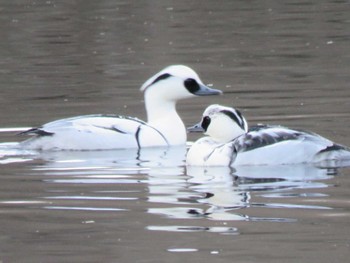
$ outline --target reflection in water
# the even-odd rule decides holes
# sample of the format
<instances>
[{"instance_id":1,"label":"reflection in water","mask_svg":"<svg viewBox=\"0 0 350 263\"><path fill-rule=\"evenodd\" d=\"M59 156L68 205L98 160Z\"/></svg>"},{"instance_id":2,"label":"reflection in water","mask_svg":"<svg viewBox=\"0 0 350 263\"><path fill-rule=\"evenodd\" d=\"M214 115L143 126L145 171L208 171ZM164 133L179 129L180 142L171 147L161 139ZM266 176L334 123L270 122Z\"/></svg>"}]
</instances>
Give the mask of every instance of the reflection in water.
<instances>
[{"instance_id":1,"label":"reflection in water","mask_svg":"<svg viewBox=\"0 0 350 263\"><path fill-rule=\"evenodd\" d=\"M186 151L185 146L169 147L170 148L162 147L135 149L114 150L100 151L34 151L17 148L18 143L0 143L0 164L32 160L37 159L48 161L50 166L57 169L60 167L65 168L81 166L85 168L89 167L93 169L113 166L117 166L127 167L135 165L139 167L170 166L174 166L183 165Z\"/></svg>"},{"instance_id":2,"label":"reflection in water","mask_svg":"<svg viewBox=\"0 0 350 263\"><path fill-rule=\"evenodd\" d=\"M337 168L321 168L310 165L256 166L244 166L235 168L225 167L184 167L185 147L173 147L136 150L94 151L23 152L22 161L41 160L42 164L33 166L32 171L42 175L42 181L45 185L45 194L32 202L46 210L125 212L132 211L132 202L142 202L148 214L159 215L163 218L188 220L243 221L295 222L297 218L285 217L271 217L250 215L253 209L331 209L330 207L317 205L292 203L292 200L320 197L325 198L325 194L314 191L329 186L323 181L333 177L337 172ZM162 225L149 225L146 229L161 231L192 232L202 231L209 232L218 232L228 234L237 234L237 228L230 226L196 226L170 225L166 223ZM20 159L19 152L9 150L10 144L2 145L3 163L6 163L6 150L12 161ZM16 201L24 205L27 201ZM7 200L1 204L9 204Z\"/></svg>"},{"instance_id":3,"label":"reflection in water","mask_svg":"<svg viewBox=\"0 0 350 263\"><path fill-rule=\"evenodd\" d=\"M288 203L275 202L258 203L251 199L252 193L258 193L262 197L279 199L289 196L297 197L299 194L290 193L297 189L314 189L327 187L327 184L318 181L328 179L334 174L334 169L329 170L307 165L299 165L297 166L280 166L242 167L234 169L226 167L212 167L208 168L194 167L187 167L186 176L181 182L178 178L178 183L172 179L162 175L157 176L154 172L149 178L148 184L149 190L149 201L156 203L167 203L173 206L152 208L148 210L149 213L160 214L169 218L186 219L193 219L206 218L212 220L228 221L233 220L264 221L270 221L287 222L296 221L292 218L277 218L255 217L249 216L249 208L260 207L260 208L307 209L327 209L329 207L309 205L300 205ZM322 194L312 193L309 197L323 196ZM308 196L302 193L302 197Z\"/></svg>"},{"instance_id":4,"label":"reflection in water","mask_svg":"<svg viewBox=\"0 0 350 263\"><path fill-rule=\"evenodd\" d=\"M272 210L286 211L292 209L307 210L328 210L332 207L301 203L297 200L317 198L326 198L328 196L316 190L328 187L325 181L337 174L337 168L332 166L325 168L306 165L258 166L226 167L184 167L186 148L182 147L119 150L115 151L85 151L26 152L13 148L14 144L2 144L0 150L3 156L1 160L2 164L20 161L40 161L40 165L35 165L31 172L41 174L41 181L45 184L43 193L34 200L18 200L14 204L9 200L0 203L4 205L35 205L44 210L50 211L54 210L90 212L132 213L136 209L135 205L141 203L142 212L159 217L158 224L150 224L144 227L148 230L172 232L204 232L238 235L240 231L228 222L246 221L255 222L263 221L272 222L297 222L297 217L290 213L285 216L270 216ZM167 219L175 219L188 223L174 224ZM257 209L267 210L267 213L253 213ZM221 226L211 223L213 221L220 222ZM199 224L189 224L188 219Z\"/></svg>"},{"instance_id":5,"label":"reflection in water","mask_svg":"<svg viewBox=\"0 0 350 263\"><path fill-rule=\"evenodd\" d=\"M154 226L148 226L147 229L150 230L156 231L177 232L210 232L214 233L233 234L238 234L238 229L234 227L211 227L191 226L176 226L178 225L170 226L156 226L152 225Z\"/></svg>"},{"instance_id":6,"label":"reflection in water","mask_svg":"<svg viewBox=\"0 0 350 263\"><path fill-rule=\"evenodd\" d=\"M0 164L16 163L20 162L24 162L28 161L33 160L38 153L33 151L29 151L17 148L18 143L14 142L14 143L10 142L8 143L0 143Z\"/></svg>"},{"instance_id":7,"label":"reflection in water","mask_svg":"<svg viewBox=\"0 0 350 263\"><path fill-rule=\"evenodd\" d=\"M218 5L216 1L196 1L90 1L20 1L2 1L0 16L2 39L0 52L1 94L0 98L1 142L17 141L14 130L1 128L35 125L70 116L99 113L117 113L144 118L144 104L138 88L144 79L164 66L175 63L185 64L194 68L216 87L223 89L225 94L214 102L212 98L183 102L179 108L182 119L188 125L195 122L207 105L214 103L232 105L241 109L251 122L276 123L316 132L337 142L349 145L349 22L349 1L224 1ZM53 153L49 155L28 152L24 155L14 150L6 157L0 146L1 186L0 196L1 248L1 262L44 261L75 262L136 262L143 261L156 262L165 257L174 262L179 261L179 253L191 251L194 261L205 261L215 253L214 261L223 262L228 258L241 262L293 262L299 254L302 262L347 262L349 253L349 169L342 169L339 177L336 170L307 166L289 166L275 168L248 167L227 171L189 171L181 161L176 165L162 153L152 161L123 153Z\"/></svg>"}]
</instances>

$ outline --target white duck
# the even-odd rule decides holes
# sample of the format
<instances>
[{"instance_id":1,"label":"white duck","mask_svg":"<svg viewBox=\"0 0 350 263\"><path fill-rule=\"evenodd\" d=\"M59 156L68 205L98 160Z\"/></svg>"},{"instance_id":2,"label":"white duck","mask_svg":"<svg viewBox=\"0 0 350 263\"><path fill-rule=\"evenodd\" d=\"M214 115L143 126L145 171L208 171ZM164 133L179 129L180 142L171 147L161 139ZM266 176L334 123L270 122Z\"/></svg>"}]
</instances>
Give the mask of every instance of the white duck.
<instances>
[{"instance_id":1,"label":"white duck","mask_svg":"<svg viewBox=\"0 0 350 263\"><path fill-rule=\"evenodd\" d=\"M181 65L173 65L164 69L149 79L140 87L144 94L148 122L147 123L136 118L116 115L92 115L80 116L54 121L37 128L33 128L20 134L36 135L35 136L20 143L20 147L25 149L40 150L99 150L167 146L184 145L186 142L186 129L181 119L176 111L176 103L178 100L200 96L222 94L220 90L211 89L203 84L199 77L191 68Z\"/></svg>"},{"instance_id":2,"label":"white duck","mask_svg":"<svg viewBox=\"0 0 350 263\"><path fill-rule=\"evenodd\" d=\"M186 159L187 165L194 166L230 166L253 165L274 165L304 163L319 163L327 161L350 161L350 149L344 146L335 143L314 133L286 128L281 126L258 125L249 129L246 121L239 111L233 108L216 105L211 105L204 111L202 119L200 123L190 128L189 131L197 131L202 130L208 137L201 138L194 143L188 151Z\"/></svg>"}]
</instances>

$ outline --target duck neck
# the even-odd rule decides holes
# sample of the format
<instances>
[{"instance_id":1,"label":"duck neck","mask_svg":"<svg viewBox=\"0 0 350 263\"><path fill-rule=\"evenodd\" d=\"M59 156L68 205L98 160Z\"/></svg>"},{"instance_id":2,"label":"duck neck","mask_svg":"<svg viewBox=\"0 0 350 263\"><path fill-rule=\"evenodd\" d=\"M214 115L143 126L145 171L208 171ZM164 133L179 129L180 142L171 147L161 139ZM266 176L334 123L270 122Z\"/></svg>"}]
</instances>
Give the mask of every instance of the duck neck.
<instances>
[{"instance_id":1,"label":"duck neck","mask_svg":"<svg viewBox=\"0 0 350 263\"><path fill-rule=\"evenodd\" d=\"M155 97L149 98L146 93L145 100L147 116L147 120L148 124L156 129L164 135L170 145L180 145L185 144L187 139L186 130L184 124L179 116L176 111L176 102L167 100L159 99L153 98Z\"/></svg>"}]
</instances>

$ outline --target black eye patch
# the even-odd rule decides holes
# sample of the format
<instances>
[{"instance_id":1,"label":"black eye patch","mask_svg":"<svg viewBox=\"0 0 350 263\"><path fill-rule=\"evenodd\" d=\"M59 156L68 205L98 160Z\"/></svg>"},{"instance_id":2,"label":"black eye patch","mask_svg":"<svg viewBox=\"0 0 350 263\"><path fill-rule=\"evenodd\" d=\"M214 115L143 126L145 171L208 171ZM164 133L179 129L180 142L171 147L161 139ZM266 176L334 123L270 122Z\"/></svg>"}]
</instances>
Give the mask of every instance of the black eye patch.
<instances>
[{"instance_id":1,"label":"black eye patch","mask_svg":"<svg viewBox=\"0 0 350 263\"><path fill-rule=\"evenodd\" d=\"M206 132L208 127L209 126L211 121L210 117L206 116L205 116L202 121L201 124L202 127Z\"/></svg>"},{"instance_id":2,"label":"black eye patch","mask_svg":"<svg viewBox=\"0 0 350 263\"><path fill-rule=\"evenodd\" d=\"M198 91L199 89L200 91L200 87L196 80L191 78L189 78L184 81L184 85L186 88L190 93L194 93Z\"/></svg>"}]
</instances>

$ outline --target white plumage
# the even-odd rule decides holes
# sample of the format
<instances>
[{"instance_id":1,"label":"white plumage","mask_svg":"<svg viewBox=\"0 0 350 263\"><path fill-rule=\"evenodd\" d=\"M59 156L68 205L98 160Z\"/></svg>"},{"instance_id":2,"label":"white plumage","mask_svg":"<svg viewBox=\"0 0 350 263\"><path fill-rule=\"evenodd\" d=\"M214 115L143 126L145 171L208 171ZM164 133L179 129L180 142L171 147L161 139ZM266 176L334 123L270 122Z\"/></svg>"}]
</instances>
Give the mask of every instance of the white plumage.
<instances>
[{"instance_id":1,"label":"white plumage","mask_svg":"<svg viewBox=\"0 0 350 263\"><path fill-rule=\"evenodd\" d=\"M188 165L197 166L231 166L254 165L274 165L304 163L319 163L327 161L335 161L350 160L350 149L344 146L335 143L314 133L286 128L281 126L257 125L248 130L247 123L241 113L235 109L226 107L219 105L211 105L204 111L202 121L189 130L196 131L201 129L209 136L201 138L194 143L188 151L186 161Z\"/></svg>"},{"instance_id":2,"label":"white plumage","mask_svg":"<svg viewBox=\"0 0 350 263\"><path fill-rule=\"evenodd\" d=\"M25 149L40 150L100 150L165 146L184 145L187 139L185 126L176 111L176 102L182 99L191 98L197 96L221 94L221 91L210 88L204 85L198 76L191 68L181 65L173 65L164 69L149 79L142 85L141 89L144 93L147 116L147 123L136 118L114 115L93 115L81 116L54 121L37 128L31 129L22 133L35 136L21 143L20 146Z\"/></svg>"}]
</instances>

